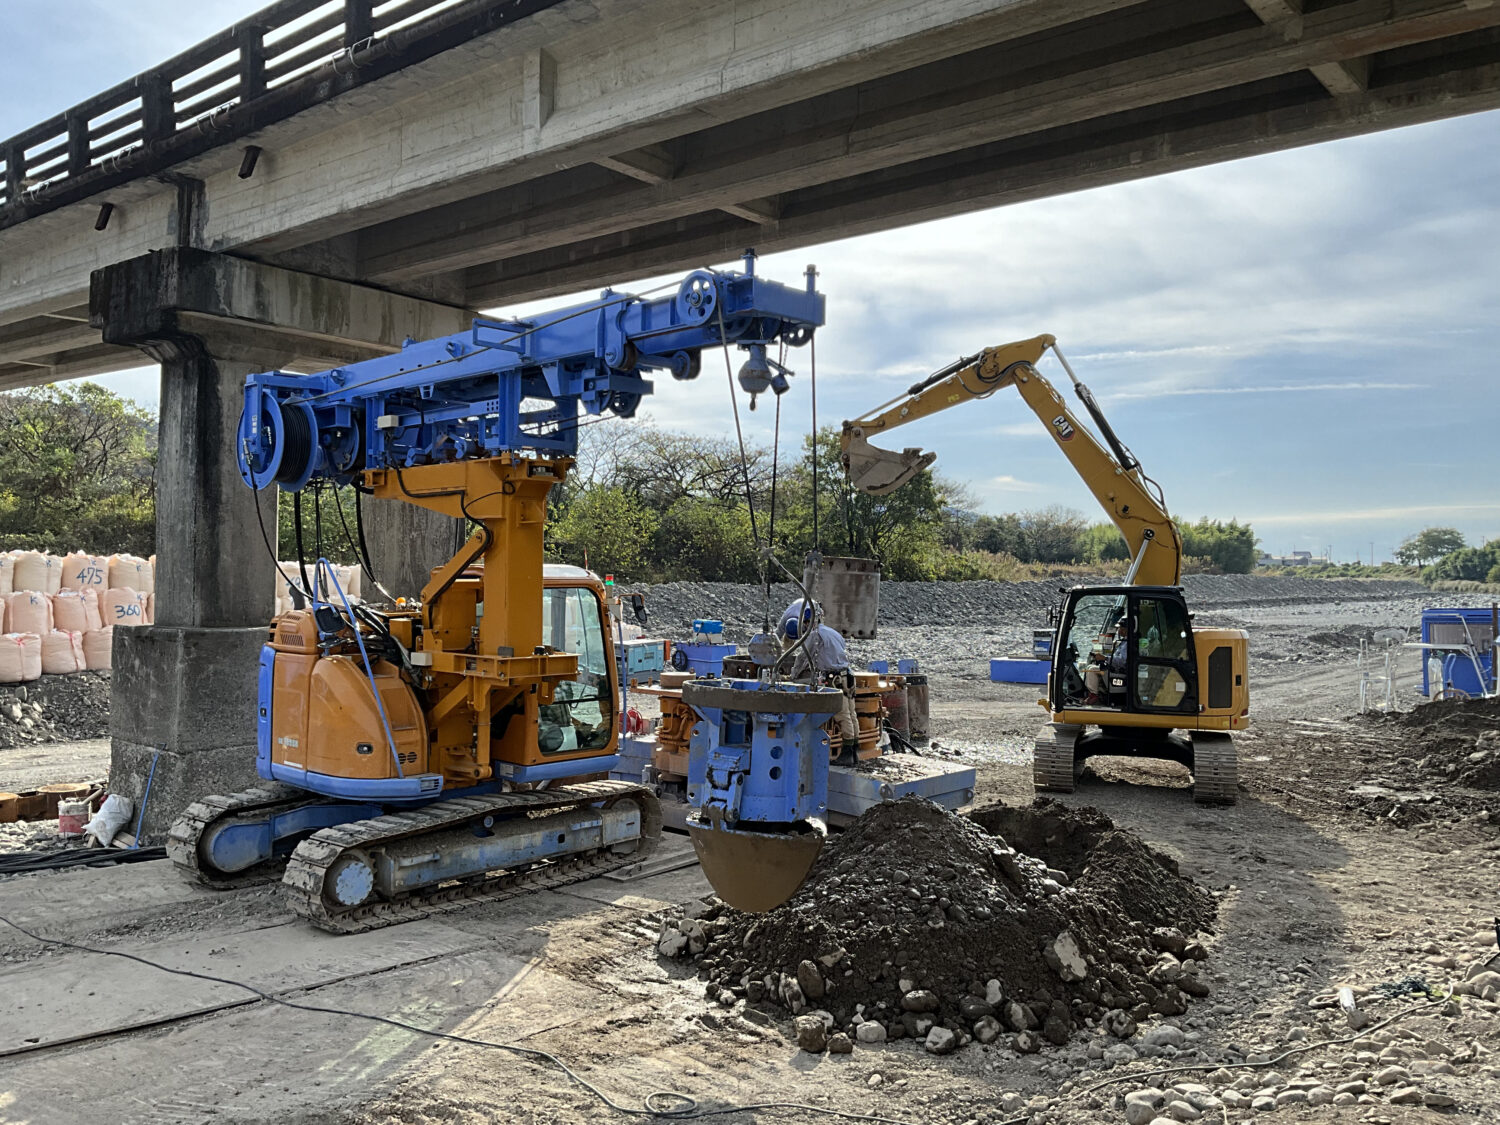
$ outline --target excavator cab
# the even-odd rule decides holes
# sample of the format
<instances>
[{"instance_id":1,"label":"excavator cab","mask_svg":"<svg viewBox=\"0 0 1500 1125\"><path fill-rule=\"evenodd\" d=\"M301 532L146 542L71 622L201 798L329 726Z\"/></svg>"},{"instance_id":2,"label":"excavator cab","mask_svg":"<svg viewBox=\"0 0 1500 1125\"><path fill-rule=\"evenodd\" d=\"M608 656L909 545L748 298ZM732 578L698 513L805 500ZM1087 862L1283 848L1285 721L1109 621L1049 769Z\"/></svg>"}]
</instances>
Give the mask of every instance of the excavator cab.
<instances>
[{"instance_id":1,"label":"excavator cab","mask_svg":"<svg viewBox=\"0 0 1500 1125\"><path fill-rule=\"evenodd\" d=\"M1060 611L1050 702L1053 711L1082 709L1146 714L1196 714L1198 710L1198 678L1191 620L1180 589L1169 587L1119 587L1111 588L1080 588L1069 591Z\"/></svg>"}]
</instances>

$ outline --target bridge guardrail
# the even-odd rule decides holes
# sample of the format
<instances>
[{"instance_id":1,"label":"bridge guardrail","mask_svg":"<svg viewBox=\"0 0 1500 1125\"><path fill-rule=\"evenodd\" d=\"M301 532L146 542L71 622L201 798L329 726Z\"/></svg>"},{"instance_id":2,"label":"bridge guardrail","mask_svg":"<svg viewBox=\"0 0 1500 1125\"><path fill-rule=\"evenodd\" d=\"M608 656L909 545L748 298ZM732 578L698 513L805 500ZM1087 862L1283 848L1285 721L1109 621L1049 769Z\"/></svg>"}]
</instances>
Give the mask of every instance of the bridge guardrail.
<instances>
[{"instance_id":1,"label":"bridge guardrail","mask_svg":"<svg viewBox=\"0 0 1500 1125\"><path fill-rule=\"evenodd\" d=\"M143 175L155 173L352 89L555 4L562 0L280 0L164 62L0 143L0 230Z\"/></svg>"}]
</instances>

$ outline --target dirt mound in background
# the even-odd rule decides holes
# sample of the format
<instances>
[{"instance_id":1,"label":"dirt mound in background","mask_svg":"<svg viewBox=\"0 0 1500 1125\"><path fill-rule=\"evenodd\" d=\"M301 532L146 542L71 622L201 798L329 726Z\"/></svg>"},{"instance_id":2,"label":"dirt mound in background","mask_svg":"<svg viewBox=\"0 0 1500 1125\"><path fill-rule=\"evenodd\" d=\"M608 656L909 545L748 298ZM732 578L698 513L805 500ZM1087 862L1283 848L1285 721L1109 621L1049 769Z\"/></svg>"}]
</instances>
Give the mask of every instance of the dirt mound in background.
<instances>
[{"instance_id":1,"label":"dirt mound in background","mask_svg":"<svg viewBox=\"0 0 1500 1125\"><path fill-rule=\"evenodd\" d=\"M880 589L879 625L892 627L989 625L1008 619L1044 622L1046 608L1057 601L1059 587L1109 580L1074 577L1025 582L881 582ZM1189 602L1200 610L1271 604L1338 604L1343 600L1362 602L1431 592L1417 582L1226 575L1187 575L1182 580ZM714 618L724 621L732 640L742 641L765 624L766 602L762 586L720 582L673 582L644 587L652 634L686 634L695 618ZM772 586L769 611L772 626L785 606L801 594L797 587L784 583Z\"/></svg>"},{"instance_id":2,"label":"dirt mound in background","mask_svg":"<svg viewBox=\"0 0 1500 1125\"><path fill-rule=\"evenodd\" d=\"M1097 812L1040 801L1034 810L994 806L960 817L920 798L877 805L826 845L805 884L791 900L765 915L743 914L717 906L665 924L658 947L662 953L695 955L713 999L763 1001L796 1014L820 1009L832 1027L866 1043L907 1036L926 1038L930 1050L950 1049L977 1037L985 1043L1009 1032L1016 1050L1036 1051L1044 1038L1060 1045L1087 1017L1104 1018L1115 1034L1128 1035L1147 1015L1183 1013L1191 995L1207 995L1195 962L1207 954L1187 936L1211 926L1216 910L1213 898L1178 873L1175 866Z\"/></svg>"},{"instance_id":3,"label":"dirt mound in background","mask_svg":"<svg viewBox=\"0 0 1500 1125\"><path fill-rule=\"evenodd\" d=\"M90 671L66 675L49 675L26 684L0 685L0 749L45 742L68 741L103 738L109 735L111 673Z\"/></svg>"},{"instance_id":4,"label":"dirt mound in background","mask_svg":"<svg viewBox=\"0 0 1500 1125\"><path fill-rule=\"evenodd\" d=\"M1500 790L1500 698L1459 700L1436 700L1400 714L1377 716L1371 721L1401 730L1401 734L1392 733L1404 760L1419 779L1429 785L1434 777L1442 777L1456 784L1482 790Z\"/></svg>"}]
</instances>

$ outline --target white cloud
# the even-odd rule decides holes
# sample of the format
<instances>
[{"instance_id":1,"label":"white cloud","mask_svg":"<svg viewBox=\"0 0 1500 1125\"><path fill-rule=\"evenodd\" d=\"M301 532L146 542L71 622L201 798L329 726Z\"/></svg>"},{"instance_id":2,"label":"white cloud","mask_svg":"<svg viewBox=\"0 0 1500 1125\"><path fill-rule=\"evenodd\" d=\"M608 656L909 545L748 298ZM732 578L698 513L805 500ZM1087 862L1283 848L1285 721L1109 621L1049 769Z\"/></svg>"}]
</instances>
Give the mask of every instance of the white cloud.
<instances>
[{"instance_id":1,"label":"white cloud","mask_svg":"<svg viewBox=\"0 0 1500 1125\"><path fill-rule=\"evenodd\" d=\"M1168 388L1162 387L1145 391L1118 391L1106 396L1109 400L1126 400L1208 395L1277 394L1290 394L1312 392L1357 391L1400 391L1428 389L1429 384L1392 382L1343 382L1339 383L1321 383L1233 386L1207 386Z\"/></svg>"}]
</instances>

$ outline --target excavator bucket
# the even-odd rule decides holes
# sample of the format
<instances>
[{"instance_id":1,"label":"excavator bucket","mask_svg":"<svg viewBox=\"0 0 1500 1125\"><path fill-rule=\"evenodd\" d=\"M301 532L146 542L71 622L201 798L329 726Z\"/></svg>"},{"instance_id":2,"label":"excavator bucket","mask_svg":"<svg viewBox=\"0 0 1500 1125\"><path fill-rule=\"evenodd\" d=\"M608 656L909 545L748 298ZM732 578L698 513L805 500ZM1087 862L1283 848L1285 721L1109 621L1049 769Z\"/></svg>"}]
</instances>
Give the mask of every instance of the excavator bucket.
<instances>
[{"instance_id":1,"label":"excavator bucket","mask_svg":"<svg viewBox=\"0 0 1500 1125\"><path fill-rule=\"evenodd\" d=\"M823 832L814 830L786 834L734 829L690 815L686 825L703 871L720 899L735 909L757 913L771 910L788 900L802 884L820 852L825 836Z\"/></svg>"},{"instance_id":2,"label":"excavator bucket","mask_svg":"<svg viewBox=\"0 0 1500 1125\"><path fill-rule=\"evenodd\" d=\"M854 429L845 433L841 462L851 483L859 491L876 495L888 494L904 485L936 460L936 453L924 452L919 447L910 447L898 453L873 446L865 438L860 430Z\"/></svg>"}]
</instances>

